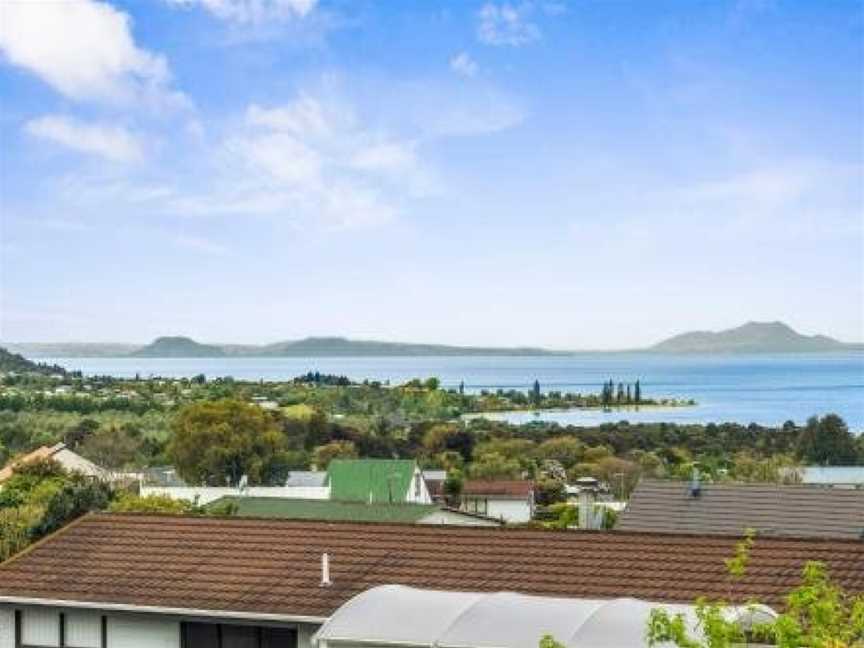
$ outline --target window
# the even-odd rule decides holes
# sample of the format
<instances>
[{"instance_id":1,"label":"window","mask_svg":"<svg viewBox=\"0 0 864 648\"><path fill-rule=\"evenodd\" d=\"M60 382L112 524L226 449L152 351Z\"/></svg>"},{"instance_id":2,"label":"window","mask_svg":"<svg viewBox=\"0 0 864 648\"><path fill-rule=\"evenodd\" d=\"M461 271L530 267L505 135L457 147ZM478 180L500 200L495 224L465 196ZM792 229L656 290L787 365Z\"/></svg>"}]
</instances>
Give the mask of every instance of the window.
<instances>
[{"instance_id":1,"label":"window","mask_svg":"<svg viewBox=\"0 0 864 648\"><path fill-rule=\"evenodd\" d=\"M64 614L65 625L64 632L65 646L71 648L101 648L101 616L95 613L79 611L71 611Z\"/></svg>"},{"instance_id":2,"label":"window","mask_svg":"<svg viewBox=\"0 0 864 648\"><path fill-rule=\"evenodd\" d=\"M60 646L60 614L58 610L49 609L29 608L21 613L21 645L27 648L56 647Z\"/></svg>"},{"instance_id":3,"label":"window","mask_svg":"<svg viewBox=\"0 0 864 648\"><path fill-rule=\"evenodd\" d=\"M276 628L223 624L216 624L185 622L182 627L183 648L297 648L297 630L289 628Z\"/></svg>"},{"instance_id":4,"label":"window","mask_svg":"<svg viewBox=\"0 0 864 648\"><path fill-rule=\"evenodd\" d=\"M468 497L463 500L463 510L472 513L486 515L488 511L488 500L484 498L474 497Z\"/></svg>"},{"instance_id":5,"label":"window","mask_svg":"<svg viewBox=\"0 0 864 648\"><path fill-rule=\"evenodd\" d=\"M102 648L102 617L98 613L78 610L62 611L50 608L37 608L33 607L18 611L20 637L16 637L21 648Z\"/></svg>"}]
</instances>

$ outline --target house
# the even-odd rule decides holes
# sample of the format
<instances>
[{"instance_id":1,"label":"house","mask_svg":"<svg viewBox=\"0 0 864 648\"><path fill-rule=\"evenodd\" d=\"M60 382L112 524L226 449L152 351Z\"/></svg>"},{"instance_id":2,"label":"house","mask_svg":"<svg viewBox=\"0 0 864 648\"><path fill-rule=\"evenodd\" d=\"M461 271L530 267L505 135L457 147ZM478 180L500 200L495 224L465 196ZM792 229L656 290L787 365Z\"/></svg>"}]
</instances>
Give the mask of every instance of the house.
<instances>
[{"instance_id":1,"label":"house","mask_svg":"<svg viewBox=\"0 0 864 648\"><path fill-rule=\"evenodd\" d=\"M432 500L420 469L414 460L361 459L355 460L343 460L337 459L330 462L327 472L327 484L330 489L330 499L341 501L357 501L371 503L407 503L430 504Z\"/></svg>"},{"instance_id":2,"label":"house","mask_svg":"<svg viewBox=\"0 0 864 648\"><path fill-rule=\"evenodd\" d=\"M445 507L434 504L402 504L374 503L327 500L309 500L262 497L225 497L213 502L214 507L232 503L236 508L236 515L246 517L372 522L385 522L423 524L482 526L500 526L500 520Z\"/></svg>"},{"instance_id":3,"label":"house","mask_svg":"<svg viewBox=\"0 0 864 648\"><path fill-rule=\"evenodd\" d=\"M0 471L0 484L11 478L17 466L41 460L52 460L58 462L66 471L75 472L102 479L110 478L110 472L68 449L64 443L58 443L52 446L43 446L30 453L13 460Z\"/></svg>"},{"instance_id":4,"label":"house","mask_svg":"<svg viewBox=\"0 0 864 648\"><path fill-rule=\"evenodd\" d=\"M836 583L852 594L864 593L864 543L854 540L759 537L751 549L748 572L732 585L723 560L733 554L740 537L589 531L574 533L527 529L497 528L91 513L0 565L0 648L73 646L77 648L308 648L314 639L318 648L342 646L332 631L340 628L351 645L384 645L397 634L426 630L443 640L421 644L450 646L443 636L451 626L465 648L487 648L482 629L519 620L577 633L594 630L583 617L604 618L611 633L626 613L645 615L646 605L690 604L699 595L745 604L752 597L774 608L782 604L784 595L798 584L805 560L824 560ZM455 632L453 608L460 606L471 618L483 620L474 638ZM536 648L538 637L527 644L515 630L500 648ZM342 625L353 609L369 610L352 624ZM645 645L640 634L639 643L606 643L624 648ZM616 601L621 598L637 598L645 605ZM558 619L560 610L570 610L567 620Z\"/></svg>"},{"instance_id":5,"label":"house","mask_svg":"<svg viewBox=\"0 0 864 648\"><path fill-rule=\"evenodd\" d=\"M751 527L760 535L861 539L864 535L864 490L830 489L816 486L757 483L717 483L705 484L653 479L640 481L616 524L616 529L624 531L709 534L735 534Z\"/></svg>"},{"instance_id":6,"label":"house","mask_svg":"<svg viewBox=\"0 0 864 648\"><path fill-rule=\"evenodd\" d=\"M509 523L524 523L533 519L535 506L533 482L524 480L469 480L464 483L461 498L461 510L501 519Z\"/></svg>"}]
</instances>

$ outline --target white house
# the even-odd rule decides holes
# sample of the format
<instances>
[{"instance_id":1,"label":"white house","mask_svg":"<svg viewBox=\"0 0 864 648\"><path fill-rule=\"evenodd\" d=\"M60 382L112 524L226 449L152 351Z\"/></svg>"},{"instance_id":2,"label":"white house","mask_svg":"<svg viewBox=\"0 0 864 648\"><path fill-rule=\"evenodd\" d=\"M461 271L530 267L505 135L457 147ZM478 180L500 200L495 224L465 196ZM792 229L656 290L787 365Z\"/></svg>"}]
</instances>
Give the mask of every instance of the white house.
<instances>
[{"instance_id":1,"label":"white house","mask_svg":"<svg viewBox=\"0 0 864 648\"><path fill-rule=\"evenodd\" d=\"M524 523L533 519L535 507L533 482L522 480L469 480L464 483L461 498L461 510L503 520L509 523Z\"/></svg>"}]
</instances>

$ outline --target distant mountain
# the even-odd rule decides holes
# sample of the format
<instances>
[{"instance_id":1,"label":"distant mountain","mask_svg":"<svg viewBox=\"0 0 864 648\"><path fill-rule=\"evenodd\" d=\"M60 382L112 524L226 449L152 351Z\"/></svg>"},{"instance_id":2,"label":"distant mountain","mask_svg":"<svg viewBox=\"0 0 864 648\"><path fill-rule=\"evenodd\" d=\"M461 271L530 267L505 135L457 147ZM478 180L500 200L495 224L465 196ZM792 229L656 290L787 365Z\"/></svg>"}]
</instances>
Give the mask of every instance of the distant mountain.
<instances>
[{"instance_id":1,"label":"distant mountain","mask_svg":"<svg viewBox=\"0 0 864 648\"><path fill-rule=\"evenodd\" d=\"M279 357L328 357L369 356L475 356L479 355L498 356L556 355L561 353L538 348L519 347L515 348L483 347L469 347L428 344L421 344L352 340L340 337L310 337L297 341L289 341L267 345L258 349L254 354L259 355Z\"/></svg>"},{"instance_id":2,"label":"distant mountain","mask_svg":"<svg viewBox=\"0 0 864 648\"><path fill-rule=\"evenodd\" d=\"M716 332L702 331L682 333L650 347L650 351L668 353L754 353L787 352L815 352L853 350L863 350L864 345L856 344L847 344L823 335L808 336L800 334L784 323L780 322L750 322L736 328Z\"/></svg>"},{"instance_id":3,"label":"distant mountain","mask_svg":"<svg viewBox=\"0 0 864 648\"><path fill-rule=\"evenodd\" d=\"M129 354L134 357L168 358L221 357L225 355L225 351L218 346L199 343L187 337L159 337L150 344L136 350Z\"/></svg>"},{"instance_id":4,"label":"distant mountain","mask_svg":"<svg viewBox=\"0 0 864 648\"><path fill-rule=\"evenodd\" d=\"M148 345L84 343L6 344L8 348L31 358L118 357L184 358L219 357L332 357L485 356L512 357L525 356L558 356L575 354L579 351L556 351L533 347L482 347L353 340L342 337L313 337L262 345L234 344L204 344L187 337L159 337ZM783 322L751 322L736 328L717 332L699 331L680 334L642 350L659 353L747 353L864 350L864 344L847 344L823 335L807 336L799 334Z\"/></svg>"},{"instance_id":5,"label":"distant mountain","mask_svg":"<svg viewBox=\"0 0 864 648\"><path fill-rule=\"evenodd\" d=\"M20 355L11 352L4 348L0 347L0 372L31 373L38 373L47 375L56 374L65 374L66 370L58 366L33 362Z\"/></svg>"},{"instance_id":6,"label":"distant mountain","mask_svg":"<svg viewBox=\"0 0 864 648\"><path fill-rule=\"evenodd\" d=\"M6 348L12 352L24 355L29 358L46 358L117 357L126 356L141 348L141 344L105 343L11 343L5 343Z\"/></svg>"}]
</instances>

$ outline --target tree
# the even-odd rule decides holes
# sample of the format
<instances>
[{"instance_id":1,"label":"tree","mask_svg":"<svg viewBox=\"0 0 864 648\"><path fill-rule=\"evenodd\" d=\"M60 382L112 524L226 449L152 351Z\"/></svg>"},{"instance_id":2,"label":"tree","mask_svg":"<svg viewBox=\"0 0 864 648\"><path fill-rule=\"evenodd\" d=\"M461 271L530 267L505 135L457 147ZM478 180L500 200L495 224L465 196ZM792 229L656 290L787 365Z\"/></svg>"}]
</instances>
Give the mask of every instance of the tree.
<instances>
[{"instance_id":1,"label":"tree","mask_svg":"<svg viewBox=\"0 0 864 648\"><path fill-rule=\"evenodd\" d=\"M515 479L519 477L520 469L520 465L518 461L514 459L509 459L496 452L481 455L478 460L470 465L469 472L472 478L488 480L501 479Z\"/></svg>"},{"instance_id":2,"label":"tree","mask_svg":"<svg viewBox=\"0 0 864 648\"><path fill-rule=\"evenodd\" d=\"M333 441L327 444L317 447L313 452L313 462L318 470L326 470L332 460L337 459L357 459L359 456L355 444L351 441L340 440L342 441Z\"/></svg>"},{"instance_id":3,"label":"tree","mask_svg":"<svg viewBox=\"0 0 864 648\"><path fill-rule=\"evenodd\" d=\"M31 541L53 532L75 519L88 512L96 510L102 510L107 507L114 495L112 488L108 483L74 473L69 476L68 480L50 500L40 521L30 529Z\"/></svg>"},{"instance_id":4,"label":"tree","mask_svg":"<svg viewBox=\"0 0 864 648\"><path fill-rule=\"evenodd\" d=\"M850 465L856 462L858 455L855 438L849 430L844 420L835 414L828 414L820 419L814 416L809 419L805 427L800 433L797 444L798 455L806 462L821 465Z\"/></svg>"},{"instance_id":5,"label":"tree","mask_svg":"<svg viewBox=\"0 0 864 648\"><path fill-rule=\"evenodd\" d=\"M537 447L536 453L540 458L548 460L555 460L561 463L565 468L569 469L581 460L584 449L584 444L574 437L558 436L560 437L554 437L543 442Z\"/></svg>"},{"instance_id":6,"label":"tree","mask_svg":"<svg viewBox=\"0 0 864 648\"><path fill-rule=\"evenodd\" d=\"M540 478L535 485L535 493L536 503L541 506L547 506L565 501L567 496L565 483L563 481L547 478Z\"/></svg>"},{"instance_id":7,"label":"tree","mask_svg":"<svg viewBox=\"0 0 864 648\"><path fill-rule=\"evenodd\" d=\"M117 513L133 513L191 515L234 515L237 510L237 504L231 501L223 504L218 502L205 506L200 506L197 502L183 499L177 499L164 495L157 495L141 496L125 493L116 498L110 505L108 510Z\"/></svg>"},{"instance_id":8,"label":"tree","mask_svg":"<svg viewBox=\"0 0 864 648\"><path fill-rule=\"evenodd\" d=\"M541 390L539 380L535 380L533 384L532 395L532 401L535 405L539 405L541 401Z\"/></svg>"},{"instance_id":9,"label":"tree","mask_svg":"<svg viewBox=\"0 0 864 648\"><path fill-rule=\"evenodd\" d=\"M458 508L461 499L461 495L464 487L464 478L461 470L455 468L447 471L447 475L442 485L442 490L446 504L451 507Z\"/></svg>"},{"instance_id":10,"label":"tree","mask_svg":"<svg viewBox=\"0 0 864 648\"><path fill-rule=\"evenodd\" d=\"M111 471L118 471L124 468L133 461L138 451L140 443L125 426L110 425L96 430L89 434L80 445L80 454L102 467Z\"/></svg>"},{"instance_id":11,"label":"tree","mask_svg":"<svg viewBox=\"0 0 864 648\"><path fill-rule=\"evenodd\" d=\"M179 475L190 484L227 485L236 486L245 474L251 485L266 483L273 477L273 468L286 460L286 441L278 422L260 407L242 401L226 399L186 405L172 422L173 437L168 452Z\"/></svg>"},{"instance_id":12,"label":"tree","mask_svg":"<svg viewBox=\"0 0 864 648\"><path fill-rule=\"evenodd\" d=\"M475 442L475 436L460 426L450 424L437 424L429 428L423 436L422 444L428 455L433 456L445 451L450 450L458 452L466 463L471 461Z\"/></svg>"},{"instance_id":13,"label":"tree","mask_svg":"<svg viewBox=\"0 0 864 648\"><path fill-rule=\"evenodd\" d=\"M809 560L803 567L801 584L787 595L785 611L771 621L755 624L748 632L728 611L728 604L724 601L710 601L702 597L695 602L695 611L701 636L695 637L690 634L683 614L670 615L666 610L652 609L648 622L647 635L650 646L669 642L680 648L730 648L753 639L782 648L855 648L864 645L864 595L848 595L831 582L824 563ZM739 579L746 573L751 549L755 543L753 531L749 529L743 540L737 544L735 556L725 561L728 573L733 581ZM747 608L756 609L758 602L750 601Z\"/></svg>"},{"instance_id":14,"label":"tree","mask_svg":"<svg viewBox=\"0 0 864 648\"><path fill-rule=\"evenodd\" d=\"M635 384L634 393L634 399L637 404L641 403L641 387L640 380L637 379Z\"/></svg>"},{"instance_id":15,"label":"tree","mask_svg":"<svg viewBox=\"0 0 864 648\"><path fill-rule=\"evenodd\" d=\"M86 441L88 437L99 429L99 422L91 418L85 418L80 420L77 424L69 428L64 435L63 441L69 449L75 451Z\"/></svg>"}]
</instances>

